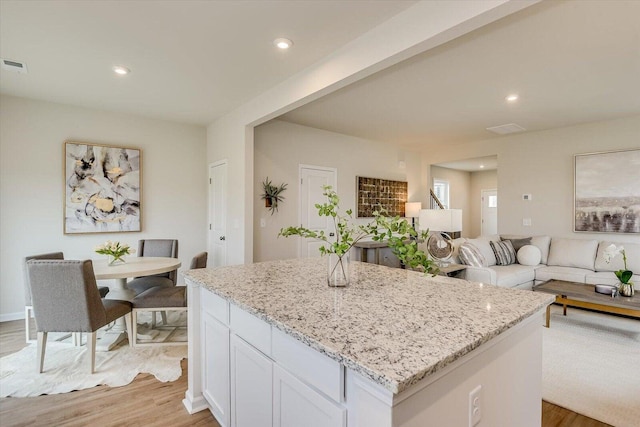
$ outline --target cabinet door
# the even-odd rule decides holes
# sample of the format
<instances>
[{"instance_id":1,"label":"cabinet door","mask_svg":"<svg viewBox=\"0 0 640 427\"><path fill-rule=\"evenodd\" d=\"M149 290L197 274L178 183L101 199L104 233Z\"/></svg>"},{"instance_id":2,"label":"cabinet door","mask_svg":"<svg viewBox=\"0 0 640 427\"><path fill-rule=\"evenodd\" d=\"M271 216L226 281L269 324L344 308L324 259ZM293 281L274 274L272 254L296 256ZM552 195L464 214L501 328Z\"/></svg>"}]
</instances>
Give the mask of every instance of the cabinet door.
<instances>
[{"instance_id":1,"label":"cabinet door","mask_svg":"<svg viewBox=\"0 0 640 427\"><path fill-rule=\"evenodd\" d=\"M270 427L272 423L272 406L273 362L257 350L232 333L230 340L231 346L231 422L233 427Z\"/></svg>"},{"instance_id":2,"label":"cabinet door","mask_svg":"<svg viewBox=\"0 0 640 427\"><path fill-rule=\"evenodd\" d=\"M311 388L277 365L274 365L274 427L346 427L346 409L325 397Z\"/></svg>"},{"instance_id":3,"label":"cabinet door","mask_svg":"<svg viewBox=\"0 0 640 427\"><path fill-rule=\"evenodd\" d=\"M202 347L203 355L202 359L203 393L204 397L210 405L211 411L222 427L229 427L230 399L229 370L229 328L216 320L212 315L203 310L202 315L202 335L203 343Z\"/></svg>"}]
</instances>

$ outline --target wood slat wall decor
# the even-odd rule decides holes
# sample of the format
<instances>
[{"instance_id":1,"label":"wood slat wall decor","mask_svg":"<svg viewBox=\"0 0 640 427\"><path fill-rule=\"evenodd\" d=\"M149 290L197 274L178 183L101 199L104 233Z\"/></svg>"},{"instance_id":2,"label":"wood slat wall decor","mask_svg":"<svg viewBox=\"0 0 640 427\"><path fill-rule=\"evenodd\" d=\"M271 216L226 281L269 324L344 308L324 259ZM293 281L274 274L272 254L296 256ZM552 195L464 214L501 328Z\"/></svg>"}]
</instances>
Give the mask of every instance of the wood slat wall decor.
<instances>
[{"instance_id":1,"label":"wood slat wall decor","mask_svg":"<svg viewBox=\"0 0 640 427\"><path fill-rule=\"evenodd\" d=\"M361 177L357 177L357 217L372 217L374 211L386 211L386 215L391 216L405 216L405 204L407 200L408 192L408 183L405 181L398 181L375 178Z\"/></svg>"}]
</instances>

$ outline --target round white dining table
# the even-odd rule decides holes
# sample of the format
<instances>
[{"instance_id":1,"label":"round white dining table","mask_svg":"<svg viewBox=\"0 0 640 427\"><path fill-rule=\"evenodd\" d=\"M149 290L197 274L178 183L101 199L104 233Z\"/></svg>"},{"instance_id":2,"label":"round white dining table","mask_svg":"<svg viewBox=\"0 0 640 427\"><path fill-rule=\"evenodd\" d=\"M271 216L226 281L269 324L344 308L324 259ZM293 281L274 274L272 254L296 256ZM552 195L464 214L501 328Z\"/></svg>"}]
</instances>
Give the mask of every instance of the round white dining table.
<instances>
[{"instance_id":1,"label":"round white dining table","mask_svg":"<svg viewBox=\"0 0 640 427\"><path fill-rule=\"evenodd\" d=\"M106 259L102 259L92 260L94 274L97 280L104 280L115 279L111 285L109 285L110 290L106 297L109 299L132 301L135 296L135 292L127 288L126 284L128 278L147 276L169 272L175 270L181 266L180 260L176 258L164 257L134 257L130 258L125 258L125 262L113 265L109 265ZM126 337L126 329L123 317L116 321L114 326L105 333L96 346L96 350L102 351L106 351L110 350ZM151 338L141 330L138 335L140 338Z\"/></svg>"}]
</instances>

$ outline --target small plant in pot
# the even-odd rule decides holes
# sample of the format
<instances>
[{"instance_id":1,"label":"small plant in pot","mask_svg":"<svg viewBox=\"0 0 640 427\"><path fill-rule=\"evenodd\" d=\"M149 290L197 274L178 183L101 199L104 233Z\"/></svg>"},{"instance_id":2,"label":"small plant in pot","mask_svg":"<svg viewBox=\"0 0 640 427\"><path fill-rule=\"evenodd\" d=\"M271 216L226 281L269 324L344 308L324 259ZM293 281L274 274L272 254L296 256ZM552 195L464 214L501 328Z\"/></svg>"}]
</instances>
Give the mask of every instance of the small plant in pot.
<instances>
[{"instance_id":1,"label":"small plant in pot","mask_svg":"<svg viewBox=\"0 0 640 427\"><path fill-rule=\"evenodd\" d=\"M368 237L375 241L385 241L393 252L407 268L424 270L425 273L436 274L438 270L434 262L422 251L418 249L417 239L426 239L429 231L424 231L419 234L404 218L397 217L387 217L376 211L373 220L366 224L353 224L353 210L347 210L342 215L339 210L339 197L331 186L323 186L323 194L328 200L323 204L315 204L319 216L332 217L336 237L326 235L324 231L316 231L301 227L289 227L281 229L279 235L284 237L297 236L321 240L325 243L319 248L321 255L329 255L327 279L329 286L339 287L348 285L350 281L349 266L349 251L356 243Z\"/></svg>"},{"instance_id":2,"label":"small plant in pot","mask_svg":"<svg viewBox=\"0 0 640 427\"><path fill-rule=\"evenodd\" d=\"M284 201L284 197L279 194L286 190L287 185L288 184L284 183L279 186L274 186L271 181L268 177L262 182L263 189L263 193L261 199L265 199L265 206L271 210L271 214L278 210L278 202Z\"/></svg>"}]
</instances>

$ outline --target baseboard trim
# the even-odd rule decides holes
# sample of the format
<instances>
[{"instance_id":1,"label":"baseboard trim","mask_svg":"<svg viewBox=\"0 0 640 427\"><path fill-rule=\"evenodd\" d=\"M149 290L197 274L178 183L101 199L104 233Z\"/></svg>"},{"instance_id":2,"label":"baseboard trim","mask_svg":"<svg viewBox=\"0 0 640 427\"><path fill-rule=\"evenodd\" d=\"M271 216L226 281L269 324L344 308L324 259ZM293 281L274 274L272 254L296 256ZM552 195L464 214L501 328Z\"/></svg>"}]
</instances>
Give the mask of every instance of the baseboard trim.
<instances>
[{"instance_id":1,"label":"baseboard trim","mask_svg":"<svg viewBox=\"0 0 640 427\"><path fill-rule=\"evenodd\" d=\"M181 401L189 414L193 414L205 410L209 408L207 403L202 395L196 398L192 398L186 391L185 398Z\"/></svg>"},{"instance_id":2,"label":"baseboard trim","mask_svg":"<svg viewBox=\"0 0 640 427\"><path fill-rule=\"evenodd\" d=\"M10 313L4 314L0 314L0 322L4 322L18 320L24 320L25 316L24 310L20 312Z\"/></svg>"}]
</instances>

